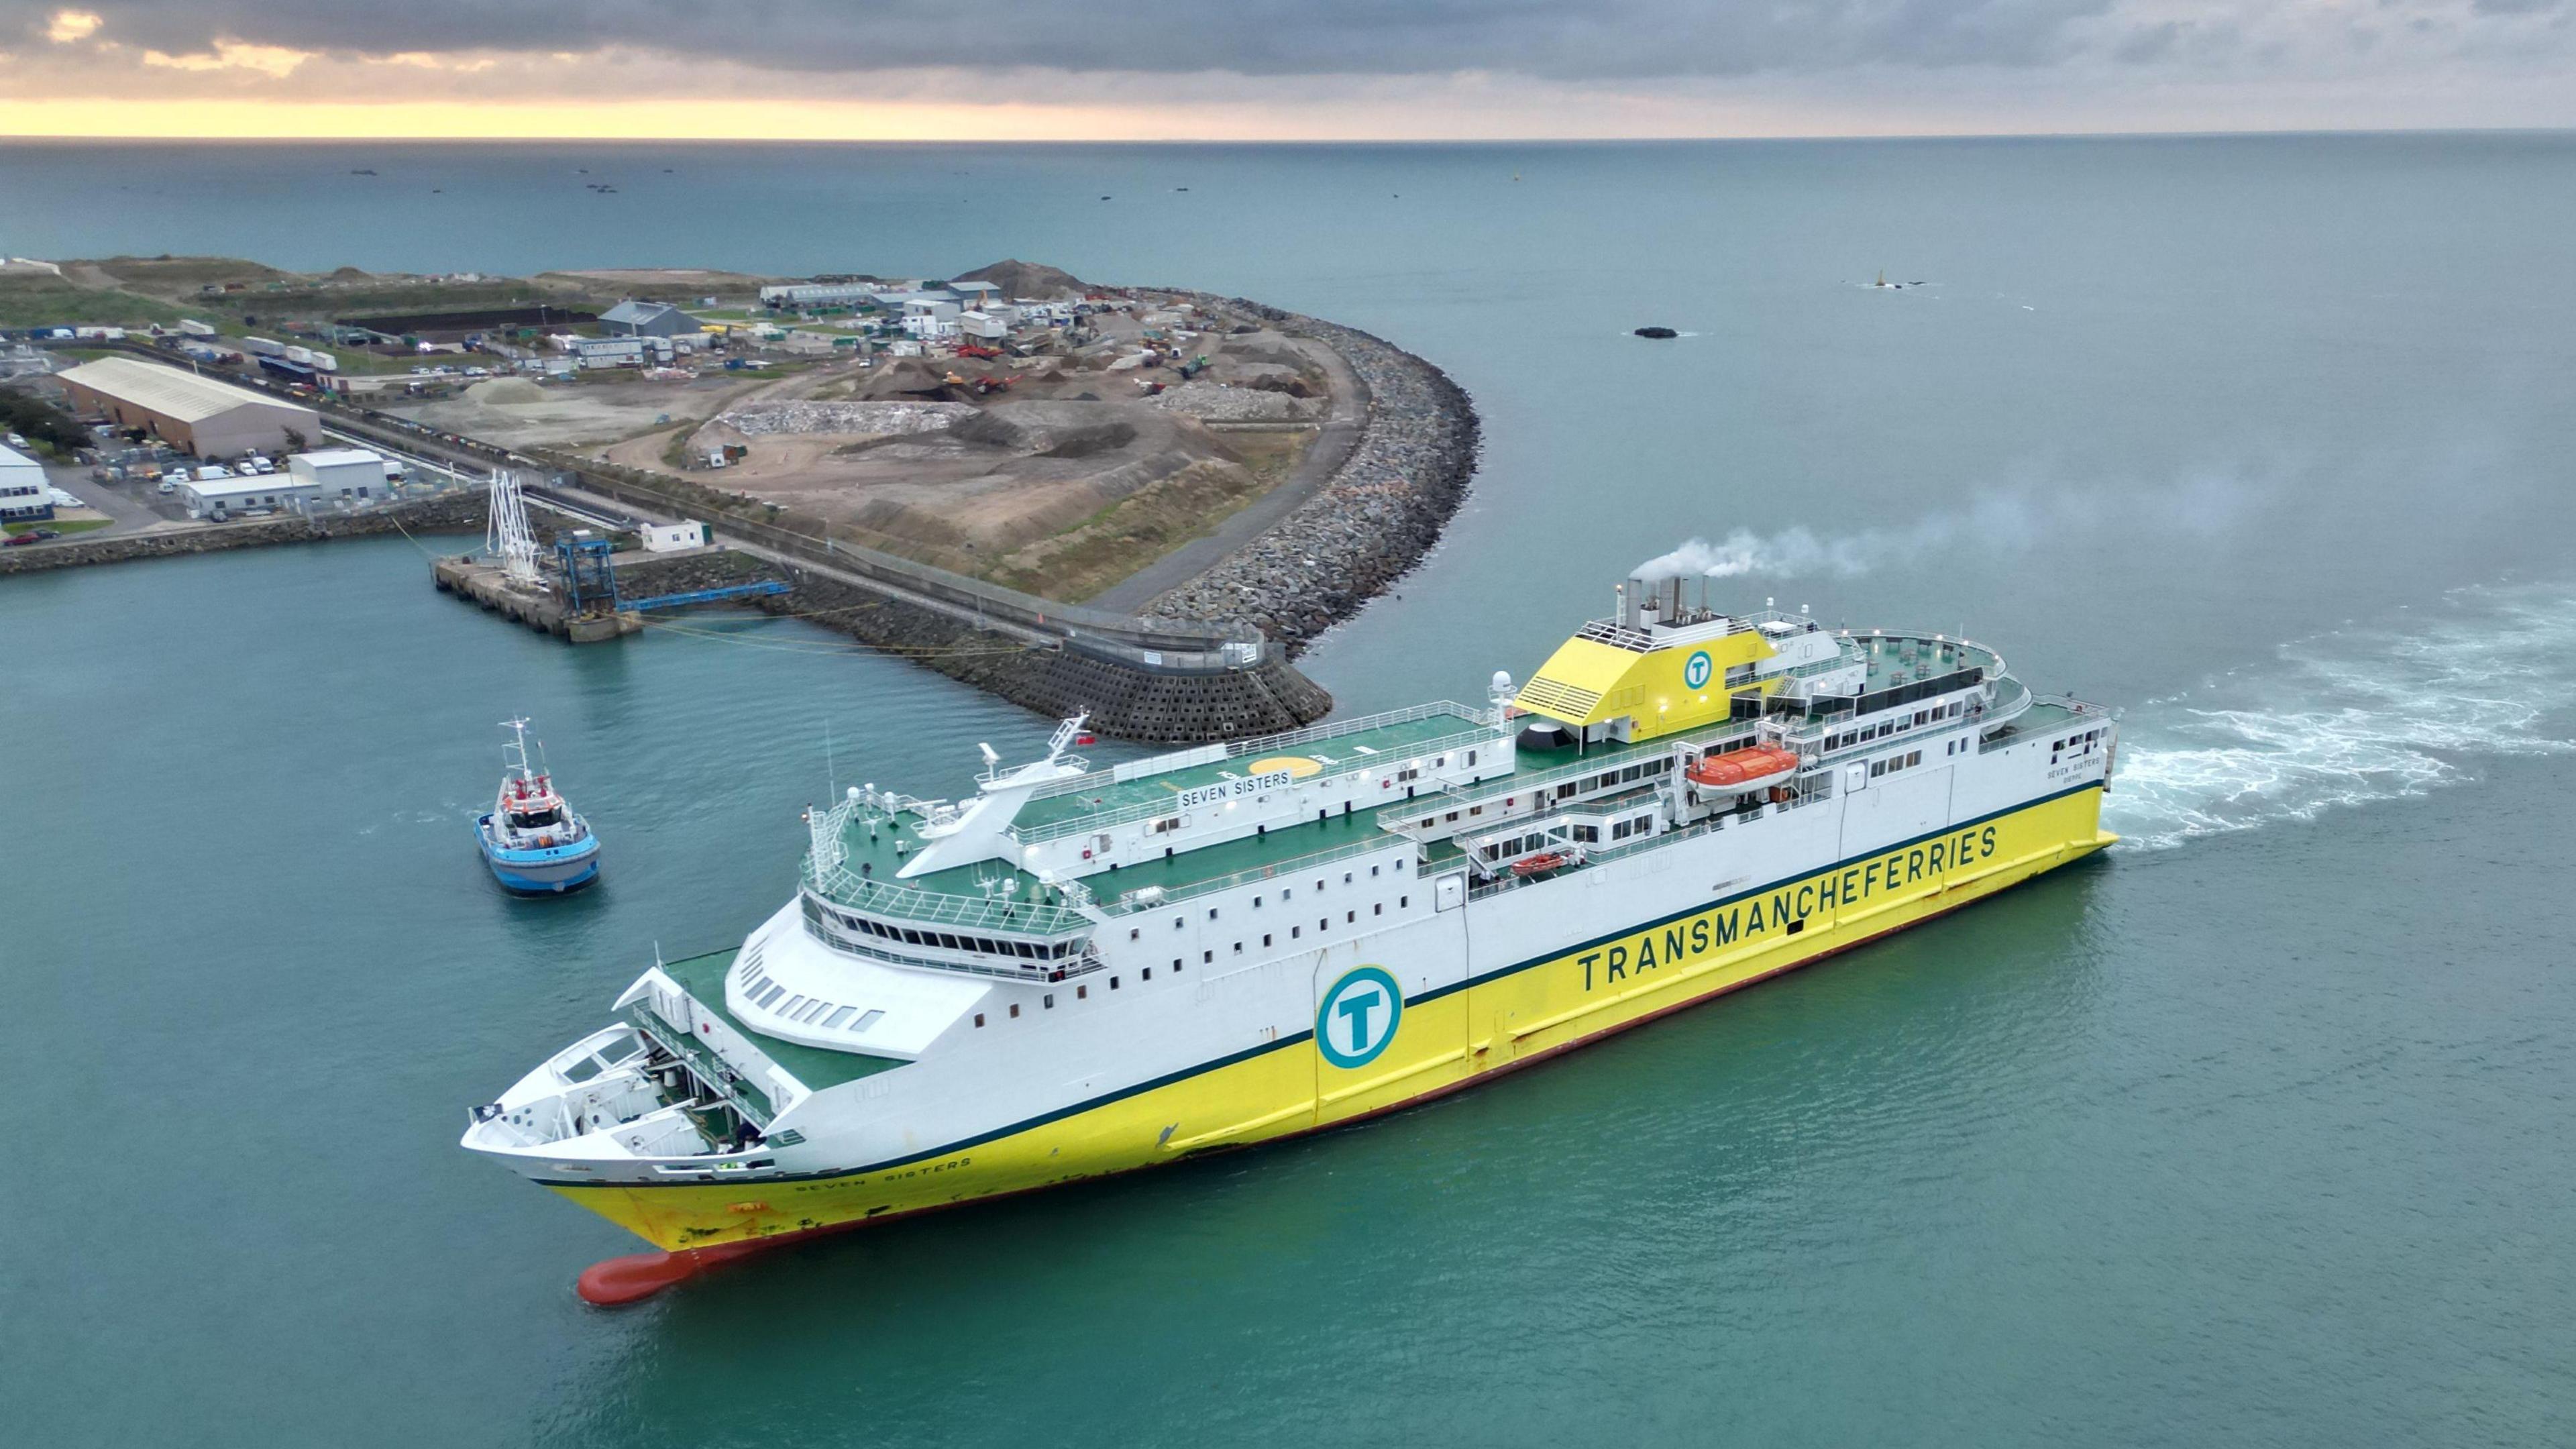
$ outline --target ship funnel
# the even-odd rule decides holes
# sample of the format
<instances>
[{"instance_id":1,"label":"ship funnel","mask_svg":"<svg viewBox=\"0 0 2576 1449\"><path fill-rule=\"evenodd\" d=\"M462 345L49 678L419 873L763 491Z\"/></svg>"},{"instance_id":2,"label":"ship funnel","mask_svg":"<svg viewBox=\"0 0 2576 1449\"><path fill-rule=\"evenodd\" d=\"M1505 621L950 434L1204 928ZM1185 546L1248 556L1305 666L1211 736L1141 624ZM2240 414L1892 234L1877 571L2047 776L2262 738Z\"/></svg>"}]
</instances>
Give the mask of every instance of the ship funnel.
<instances>
[{"instance_id":1,"label":"ship funnel","mask_svg":"<svg viewBox=\"0 0 2576 1449\"><path fill-rule=\"evenodd\" d=\"M1644 601L1648 586L1640 579L1632 578L1620 589L1620 608L1618 622L1622 627L1633 629L1643 628Z\"/></svg>"}]
</instances>

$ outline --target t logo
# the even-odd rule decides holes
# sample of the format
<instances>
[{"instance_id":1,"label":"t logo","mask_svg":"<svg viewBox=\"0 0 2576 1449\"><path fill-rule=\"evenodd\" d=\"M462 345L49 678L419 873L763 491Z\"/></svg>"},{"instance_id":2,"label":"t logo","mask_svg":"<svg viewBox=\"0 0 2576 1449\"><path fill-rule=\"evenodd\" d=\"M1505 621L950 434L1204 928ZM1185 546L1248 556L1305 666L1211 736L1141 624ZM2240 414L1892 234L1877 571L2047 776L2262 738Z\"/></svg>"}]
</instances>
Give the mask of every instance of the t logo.
<instances>
[{"instance_id":1,"label":"t logo","mask_svg":"<svg viewBox=\"0 0 2576 1449\"><path fill-rule=\"evenodd\" d=\"M1402 1015L1402 995L1397 983L1384 969L1366 965L1349 972L1324 993L1315 1021L1315 1039L1326 1061L1339 1068L1350 1069L1364 1066L1381 1054L1394 1037Z\"/></svg>"},{"instance_id":2,"label":"t logo","mask_svg":"<svg viewBox=\"0 0 2576 1449\"><path fill-rule=\"evenodd\" d=\"M1689 657L1685 669L1685 683L1693 691L1707 686L1713 671L1713 664L1710 655L1705 651L1696 651Z\"/></svg>"}]
</instances>

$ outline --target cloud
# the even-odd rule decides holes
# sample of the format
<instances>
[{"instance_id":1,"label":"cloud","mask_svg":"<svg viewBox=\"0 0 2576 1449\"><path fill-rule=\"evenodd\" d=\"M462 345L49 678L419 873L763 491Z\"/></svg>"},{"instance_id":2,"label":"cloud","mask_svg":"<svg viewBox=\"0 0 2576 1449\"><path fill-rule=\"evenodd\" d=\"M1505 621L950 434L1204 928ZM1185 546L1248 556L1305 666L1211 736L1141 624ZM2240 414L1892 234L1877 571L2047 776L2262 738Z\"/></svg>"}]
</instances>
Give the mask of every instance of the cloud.
<instances>
[{"instance_id":1,"label":"cloud","mask_svg":"<svg viewBox=\"0 0 2576 1449\"><path fill-rule=\"evenodd\" d=\"M1137 73L1225 72L1250 76L1437 74L1484 71L1560 79L1739 75L1881 64L1915 67L2051 64L2077 48L2073 26L2113 10L2120 0L1517 0L1019 0L774 1L756 7L689 0L469 0L370 6L337 0L102 0L116 33L132 44L174 54L210 52L218 38L364 54L439 52L459 47L550 54L638 47L783 71L879 71L942 67Z\"/></svg>"},{"instance_id":2,"label":"cloud","mask_svg":"<svg viewBox=\"0 0 2576 1449\"><path fill-rule=\"evenodd\" d=\"M0 0L0 38L27 35L0 106L0 132L67 125L66 99L104 116L154 69L190 72L188 99L231 104L456 107L461 129L469 107L533 107L791 105L841 109L813 135L864 133L892 108L1012 114L1020 136L1507 136L1818 134L2576 124L2576 5L2559 0L1115 0L544 0L414 0L380 6L337 0L97 0L84 11Z\"/></svg>"},{"instance_id":3,"label":"cloud","mask_svg":"<svg viewBox=\"0 0 2576 1449\"><path fill-rule=\"evenodd\" d=\"M87 38L96 33L104 23L98 13L65 9L54 12L44 33L46 39L56 44L70 44Z\"/></svg>"},{"instance_id":4,"label":"cloud","mask_svg":"<svg viewBox=\"0 0 2576 1449\"><path fill-rule=\"evenodd\" d=\"M217 40L210 50L172 55L156 50L146 50L141 58L147 66L198 72L234 69L255 71L279 79L289 76L315 53L276 46L246 44L230 40Z\"/></svg>"}]
</instances>

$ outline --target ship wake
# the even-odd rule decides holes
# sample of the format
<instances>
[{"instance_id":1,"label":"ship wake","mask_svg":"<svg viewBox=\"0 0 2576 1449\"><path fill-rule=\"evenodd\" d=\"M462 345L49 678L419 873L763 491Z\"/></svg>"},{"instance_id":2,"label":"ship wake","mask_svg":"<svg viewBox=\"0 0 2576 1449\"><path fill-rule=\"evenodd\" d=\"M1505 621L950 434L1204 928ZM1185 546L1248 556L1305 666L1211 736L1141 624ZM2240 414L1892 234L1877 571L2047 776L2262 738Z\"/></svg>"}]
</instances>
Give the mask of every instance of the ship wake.
<instances>
[{"instance_id":1,"label":"ship wake","mask_svg":"<svg viewBox=\"0 0 2576 1449\"><path fill-rule=\"evenodd\" d=\"M2576 697L2576 598L2563 586L2517 585L2454 590L2413 630L2338 631L2285 645L2275 663L2233 671L2202 690L2149 702L2129 712L2104 823L2137 848L2167 848L2204 836L2317 817L2335 808L2410 796L2477 779L2481 759L2576 751L2569 710Z\"/></svg>"}]
</instances>

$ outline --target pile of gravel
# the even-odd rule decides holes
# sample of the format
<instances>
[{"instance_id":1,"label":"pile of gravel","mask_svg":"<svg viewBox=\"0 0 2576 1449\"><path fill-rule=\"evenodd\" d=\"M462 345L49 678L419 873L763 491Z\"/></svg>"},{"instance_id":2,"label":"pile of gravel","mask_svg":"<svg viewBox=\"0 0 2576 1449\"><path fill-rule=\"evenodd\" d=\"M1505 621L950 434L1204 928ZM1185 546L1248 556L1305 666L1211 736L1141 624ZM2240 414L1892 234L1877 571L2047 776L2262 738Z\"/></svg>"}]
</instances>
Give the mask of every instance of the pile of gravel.
<instances>
[{"instance_id":1,"label":"pile of gravel","mask_svg":"<svg viewBox=\"0 0 2576 1449\"><path fill-rule=\"evenodd\" d=\"M1293 397L1283 392L1233 386L1195 379L1171 388L1151 399L1151 405L1208 421L1258 422L1292 422L1312 419L1319 409L1315 401Z\"/></svg>"},{"instance_id":2,"label":"pile of gravel","mask_svg":"<svg viewBox=\"0 0 2576 1449\"><path fill-rule=\"evenodd\" d=\"M779 400L746 402L724 412L714 420L745 436L809 434L909 435L945 429L978 410L968 404L948 402Z\"/></svg>"}]
</instances>

